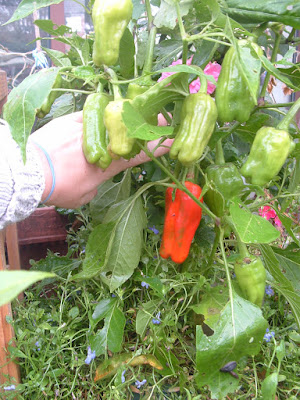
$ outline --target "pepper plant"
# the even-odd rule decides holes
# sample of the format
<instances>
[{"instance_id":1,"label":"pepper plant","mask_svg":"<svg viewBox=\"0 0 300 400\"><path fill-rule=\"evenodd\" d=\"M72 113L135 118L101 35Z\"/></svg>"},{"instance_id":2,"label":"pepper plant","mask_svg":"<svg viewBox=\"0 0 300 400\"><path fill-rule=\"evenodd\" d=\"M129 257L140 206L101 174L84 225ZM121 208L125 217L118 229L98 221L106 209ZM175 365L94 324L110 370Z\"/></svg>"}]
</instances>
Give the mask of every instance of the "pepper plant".
<instances>
[{"instance_id":1,"label":"pepper plant","mask_svg":"<svg viewBox=\"0 0 300 400\"><path fill-rule=\"evenodd\" d=\"M138 379L135 390L142 398L170 398L173 389L185 398L203 398L222 399L231 393L234 398L254 398L273 399L282 389L279 373L284 351L277 347L278 368L265 364L261 377L250 363L255 382L248 393L243 392L245 361L259 357L263 340L270 328L264 301L266 284L284 298L296 331L300 326L299 225L293 212L299 205L300 162L299 141L300 134L296 119L300 104L295 95L300 87L300 71L295 55L299 44L300 6L298 1L254 1L246 3L241 0L160 0L131 1L91 0L85 9L92 16L94 31L82 38L65 26L56 27L51 21L36 20L35 24L54 38L68 45L69 50L65 53L43 48L54 65L29 76L10 93L3 114L26 162L26 142L32 130L58 116L83 109L83 150L88 162L105 169L119 157L130 159L143 150L151 161L102 184L91 203L74 213L82 224L79 232L70 231L68 256L51 262L53 255L34 265L35 272L21 273L24 284L8 286L8 282L15 282L15 272L6 272L1 284L6 302L30 284L49 276L58 282L71 282L74 288L94 284L93 302L88 306L86 300L80 306L86 319L86 341L89 363L93 362L88 380L95 381L102 398L125 398L132 389L129 385L139 371L151 371L148 380ZM41 7L60 2L56 0L46 0L36 3L23 0L8 23L24 17ZM158 139L162 147L167 138L173 139L169 154L158 159L148 150L147 142ZM292 102L275 102L274 79L289 90ZM264 218L265 208L273 211L277 222L272 225L272 217ZM290 396L299 394L299 387L290 386ZM48 280L37 286L43 291Z\"/></svg>"}]
</instances>

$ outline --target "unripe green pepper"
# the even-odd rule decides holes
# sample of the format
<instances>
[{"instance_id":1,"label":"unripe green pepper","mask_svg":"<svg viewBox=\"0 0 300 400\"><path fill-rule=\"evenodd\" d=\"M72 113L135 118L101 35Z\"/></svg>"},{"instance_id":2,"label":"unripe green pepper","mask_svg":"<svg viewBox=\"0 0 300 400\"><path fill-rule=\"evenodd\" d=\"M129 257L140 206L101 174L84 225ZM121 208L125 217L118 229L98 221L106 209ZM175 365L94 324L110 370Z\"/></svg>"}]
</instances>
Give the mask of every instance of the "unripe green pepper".
<instances>
[{"instance_id":1,"label":"unripe green pepper","mask_svg":"<svg viewBox=\"0 0 300 400\"><path fill-rule=\"evenodd\" d=\"M138 96L146 92L149 88L155 84L155 82L150 79L144 79L146 80L142 80L136 81L140 83L133 82L129 84L127 89L126 98L132 100ZM153 115L145 117L146 122L147 122L153 125L157 125L157 113L153 113Z\"/></svg>"},{"instance_id":2,"label":"unripe green pepper","mask_svg":"<svg viewBox=\"0 0 300 400\"><path fill-rule=\"evenodd\" d=\"M227 163L219 165L212 165L207 168L205 172L206 172L207 178L212 188L207 191L204 196L204 200L210 209L216 216L221 217L224 215L225 211L229 204L229 200L238 195L244 186L243 180L236 166L232 163ZM219 195L213 188L214 188L223 195L224 201Z\"/></svg>"},{"instance_id":3,"label":"unripe green pepper","mask_svg":"<svg viewBox=\"0 0 300 400\"><path fill-rule=\"evenodd\" d=\"M55 91L51 91L47 97L44 101L42 105L36 112L36 116L41 119L45 117L50 111L53 103L63 92ZM63 80L60 74L58 73L51 89L55 89L62 88L63 84Z\"/></svg>"},{"instance_id":4,"label":"unripe green pepper","mask_svg":"<svg viewBox=\"0 0 300 400\"><path fill-rule=\"evenodd\" d=\"M256 102L253 98L249 90L248 85L238 67L237 54L234 46L231 46L226 53L222 64L222 68L219 76L215 93L215 99L218 112L218 120L222 123L227 122L238 121L242 123L248 120ZM249 47L250 41L244 40L237 40L237 45L241 47L245 46ZM261 56L264 52L257 44L252 42L251 44L256 50ZM260 77L255 70L253 80L256 79L257 91L259 90L259 81Z\"/></svg>"},{"instance_id":5,"label":"unripe green pepper","mask_svg":"<svg viewBox=\"0 0 300 400\"><path fill-rule=\"evenodd\" d=\"M276 176L282 167L291 151L295 148L295 144L287 131L271 127L262 127L257 132L247 160L240 170L241 173L250 183L263 186L267 184L270 180Z\"/></svg>"},{"instance_id":6,"label":"unripe green pepper","mask_svg":"<svg viewBox=\"0 0 300 400\"><path fill-rule=\"evenodd\" d=\"M199 92L195 94L189 94L185 99L182 106L181 115L181 122L180 126L170 150L170 158L177 159L185 166L190 166L197 161L201 157L206 146L214 130L217 117L217 109L214 100L206 93Z\"/></svg>"},{"instance_id":7,"label":"unripe green pepper","mask_svg":"<svg viewBox=\"0 0 300 400\"><path fill-rule=\"evenodd\" d=\"M93 49L93 61L96 66L107 65L115 65L119 57L119 48L121 39L128 24L131 18L133 7L132 0L95 0L92 12L92 16L95 33L95 39Z\"/></svg>"},{"instance_id":8,"label":"unripe green pepper","mask_svg":"<svg viewBox=\"0 0 300 400\"><path fill-rule=\"evenodd\" d=\"M106 94L102 93L95 93L88 95L83 108L83 151L86 158L89 163L98 165L100 168L105 169L110 165L112 159L107 150L108 142L108 137L104 123L104 111L110 100Z\"/></svg>"},{"instance_id":9,"label":"unripe green pepper","mask_svg":"<svg viewBox=\"0 0 300 400\"><path fill-rule=\"evenodd\" d=\"M127 99L119 99L110 102L105 109L104 114L104 123L107 129L109 137L109 144L108 148L112 158L117 158L121 157L126 158L130 158L136 154L136 139L128 137L127 132L127 128L123 121L122 116L124 102L131 101Z\"/></svg>"},{"instance_id":10,"label":"unripe green pepper","mask_svg":"<svg viewBox=\"0 0 300 400\"><path fill-rule=\"evenodd\" d=\"M266 271L262 262L260 258L255 256L250 255L240 259L235 262L234 269L236 276L238 284L245 298L260 307L261 307L265 292Z\"/></svg>"}]
</instances>

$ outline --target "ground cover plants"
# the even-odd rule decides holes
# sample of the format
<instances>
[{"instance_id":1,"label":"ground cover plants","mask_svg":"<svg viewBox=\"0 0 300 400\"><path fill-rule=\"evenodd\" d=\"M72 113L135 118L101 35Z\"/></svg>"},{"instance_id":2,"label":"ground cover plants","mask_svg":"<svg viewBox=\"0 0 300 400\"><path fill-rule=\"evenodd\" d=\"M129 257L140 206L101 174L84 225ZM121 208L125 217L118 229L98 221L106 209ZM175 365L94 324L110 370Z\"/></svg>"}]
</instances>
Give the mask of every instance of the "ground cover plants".
<instances>
[{"instance_id":1,"label":"ground cover plants","mask_svg":"<svg viewBox=\"0 0 300 400\"><path fill-rule=\"evenodd\" d=\"M85 7L94 20L94 31L82 38L66 26L55 26L51 21L35 20L37 26L69 47L66 53L42 48L55 66L37 71L11 91L3 114L23 154L31 131L59 116L83 109L85 120L83 150L88 161L104 169L119 157L130 159L143 150L152 161L121 173L99 187L98 194L89 204L77 210L59 210L70 215L67 256L50 253L45 259L32 263L31 271L5 272L1 281L1 303L13 299L19 291L26 289L24 301L14 300L12 325L16 334L16 345L9 348L11 356L21 367L22 383L18 385L9 380L3 389L5 399L265 399L295 399L299 397L300 290L299 225L299 129L296 119L300 104L295 95L299 89L299 66L295 56L300 26L299 5L296 1L252 1L250 5L238 0L214 1L131 1L111 2L96 0ZM161 146L168 138L174 138L169 154L156 159L146 143L158 139ZM35 3L23 0L11 20L20 19L34 11ZM292 96L291 101L278 103L274 94L275 83ZM45 0L38 3L39 8L58 1ZM20 285L9 286L18 273Z\"/></svg>"}]
</instances>

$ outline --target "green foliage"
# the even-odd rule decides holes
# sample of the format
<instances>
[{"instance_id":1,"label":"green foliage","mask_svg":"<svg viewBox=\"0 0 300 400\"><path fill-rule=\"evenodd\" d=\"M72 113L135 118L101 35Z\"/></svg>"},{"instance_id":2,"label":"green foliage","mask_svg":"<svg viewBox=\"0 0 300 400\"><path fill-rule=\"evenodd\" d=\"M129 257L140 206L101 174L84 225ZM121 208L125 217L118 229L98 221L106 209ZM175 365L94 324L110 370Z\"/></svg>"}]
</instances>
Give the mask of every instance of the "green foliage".
<instances>
[{"instance_id":1,"label":"green foliage","mask_svg":"<svg viewBox=\"0 0 300 400\"><path fill-rule=\"evenodd\" d=\"M94 66L93 61L94 33L81 37L65 25L57 26L51 21L39 20L34 23L53 38L67 45L66 53L44 48L55 67L32 74L11 92L4 110L4 116L25 159L26 143L30 132L56 117L82 109L87 96L101 88L110 95L125 97L129 83L146 85L147 89L125 104L121 117L129 136L134 139L153 161L128 170L101 184L96 197L87 205L74 213L80 228L70 228L68 238L69 252L63 257L49 252L45 259L33 263L32 272L2 272L1 305L27 288L24 302L14 302L14 320L7 318L16 331L16 347L10 345L8 350L21 369L22 381L13 392L5 391L5 399L75 398L112 400L129 398L154 399L274 399L299 398L300 257L299 200L300 168L299 129L293 120L288 129L296 147L277 174L267 185L261 186L245 183L217 217L204 201L202 220L194 238L188 258L180 266L159 256L164 221L165 191L171 184L181 189L186 177L203 186L203 192L208 190L209 181L205 172L210 165L231 162L240 170L249 153L257 131L264 126L276 127L284 117L292 103L277 104L266 89L271 90L270 75L293 90L299 90L299 63L291 62L299 42L294 30L300 28L298 1L195 0L134 1L132 18L121 40L119 59L116 66ZM235 48L237 69L255 104L246 123L234 121L217 125L202 155L189 170L166 155L157 160L147 148L147 141L160 138L160 143L177 134L181 123L182 102L196 82L218 85L216 76L202 71L215 62L222 64L226 50ZM262 309L243 298L232 268L247 244L249 254L261 258L267 271L267 287ZM64 94L55 101L49 114L40 121L35 121L36 111L48 96L58 72L65 81ZM35 2L22 0L9 22L23 18L39 8L61 2L56 0ZM167 118L168 126L155 126L159 112ZM249 39L245 47L236 46L239 39ZM262 56L252 41L257 42L264 52ZM91 12L93 4L91 0L86 11ZM170 64L183 59L183 65ZM170 74L163 80L159 80L162 74Z\"/></svg>"}]
</instances>

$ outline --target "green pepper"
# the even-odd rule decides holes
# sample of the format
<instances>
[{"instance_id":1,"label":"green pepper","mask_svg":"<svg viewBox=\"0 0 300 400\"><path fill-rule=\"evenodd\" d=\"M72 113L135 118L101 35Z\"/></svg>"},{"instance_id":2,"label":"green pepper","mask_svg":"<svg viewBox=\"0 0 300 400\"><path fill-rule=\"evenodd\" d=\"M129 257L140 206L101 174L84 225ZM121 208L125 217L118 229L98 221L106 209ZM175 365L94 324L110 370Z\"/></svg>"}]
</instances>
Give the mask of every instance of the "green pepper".
<instances>
[{"instance_id":1,"label":"green pepper","mask_svg":"<svg viewBox=\"0 0 300 400\"><path fill-rule=\"evenodd\" d=\"M218 120L222 123L227 122L238 121L242 123L248 120L253 109L257 103L253 98L251 94L247 83L238 66L238 56L234 46L231 46L226 53L222 64L222 68L219 76L215 93L215 99L218 112ZM250 42L246 40L237 40L237 46L249 49L249 57L251 56L249 46ZM257 93L258 95L260 75L254 69L253 73L252 82L255 81L257 88ZM252 42L251 44L256 50L261 56L263 53L262 49L256 44Z\"/></svg>"},{"instance_id":2,"label":"green pepper","mask_svg":"<svg viewBox=\"0 0 300 400\"><path fill-rule=\"evenodd\" d=\"M86 158L89 163L98 165L100 168L105 169L109 166L112 160L107 150L108 142L108 137L104 123L104 111L110 100L106 94L102 93L95 93L88 95L83 108L83 151Z\"/></svg>"},{"instance_id":3,"label":"green pepper","mask_svg":"<svg viewBox=\"0 0 300 400\"><path fill-rule=\"evenodd\" d=\"M57 91L51 91L44 101L42 105L36 112L36 116L41 119L43 118L50 112L52 105L57 98L62 95L63 92ZM62 88L63 84L63 80L61 75L58 73L51 89L55 89Z\"/></svg>"},{"instance_id":4,"label":"green pepper","mask_svg":"<svg viewBox=\"0 0 300 400\"><path fill-rule=\"evenodd\" d=\"M155 84L155 82L150 79L146 79L142 80L139 80L135 82L133 82L129 84L127 89L126 98L132 100L138 96L146 92L149 88ZM145 121L153 125L157 125L157 113L154 112L153 114L149 116L145 116Z\"/></svg>"},{"instance_id":5,"label":"green pepper","mask_svg":"<svg viewBox=\"0 0 300 400\"><path fill-rule=\"evenodd\" d=\"M240 170L241 173L250 183L263 186L267 184L270 180L276 176L282 167L291 151L295 148L295 144L289 134L286 130L269 127L262 127L257 131L249 156L247 160Z\"/></svg>"},{"instance_id":6,"label":"green pepper","mask_svg":"<svg viewBox=\"0 0 300 400\"><path fill-rule=\"evenodd\" d=\"M131 101L127 99L119 99L110 102L106 107L104 113L104 123L108 132L109 138L109 143L108 148L112 158L118 159L119 157L128 158L128 159L134 157L140 150L135 138L130 138L127 134L127 128L123 121L122 116L124 102Z\"/></svg>"},{"instance_id":7,"label":"green pepper","mask_svg":"<svg viewBox=\"0 0 300 400\"><path fill-rule=\"evenodd\" d=\"M121 39L132 15L133 7L132 0L95 0L92 12L92 16L95 33L95 37L93 49L93 61L96 66L107 65L115 65L119 57L119 48Z\"/></svg>"},{"instance_id":8,"label":"green pepper","mask_svg":"<svg viewBox=\"0 0 300 400\"><path fill-rule=\"evenodd\" d=\"M183 103L181 113L181 123L170 150L170 158L177 159L185 166L190 166L197 161L201 157L206 146L214 130L217 117L217 109L214 101L207 93L197 92L199 93L187 95Z\"/></svg>"},{"instance_id":9,"label":"green pepper","mask_svg":"<svg viewBox=\"0 0 300 400\"><path fill-rule=\"evenodd\" d=\"M243 180L236 166L232 163L227 163L220 165L212 165L207 168L205 172L210 185L212 188L207 191L204 196L204 200L210 209L216 216L221 217L225 214L225 210L229 205L229 200L238 195L244 186ZM222 196L220 196L218 192L220 192Z\"/></svg>"},{"instance_id":10,"label":"green pepper","mask_svg":"<svg viewBox=\"0 0 300 400\"><path fill-rule=\"evenodd\" d=\"M249 255L249 256L240 258L235 262L234 269L236 276L238 284L245 298L260 307L261 307L264 296L265 290L266 275L266 271L262 262L260 258L255 256Z\"/></svg>"}]
</instances>

